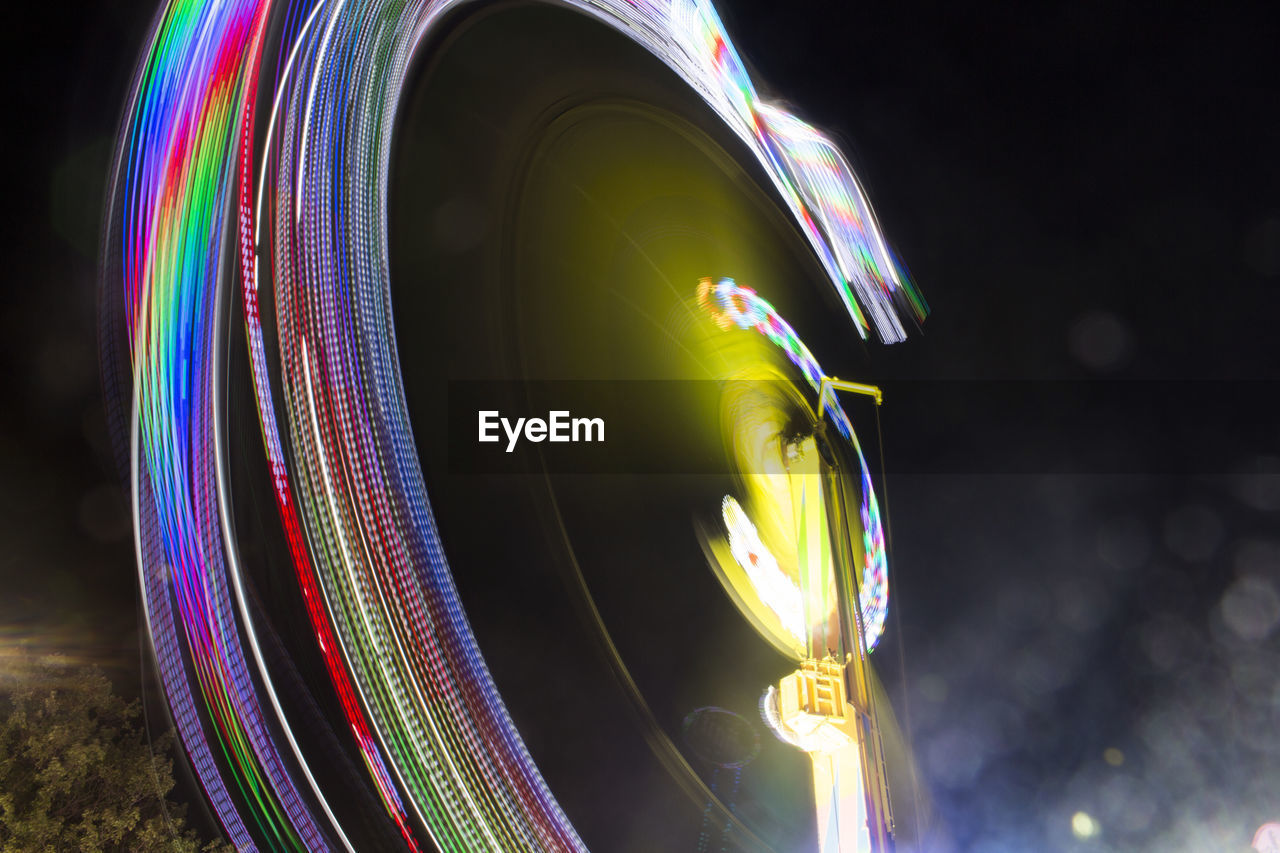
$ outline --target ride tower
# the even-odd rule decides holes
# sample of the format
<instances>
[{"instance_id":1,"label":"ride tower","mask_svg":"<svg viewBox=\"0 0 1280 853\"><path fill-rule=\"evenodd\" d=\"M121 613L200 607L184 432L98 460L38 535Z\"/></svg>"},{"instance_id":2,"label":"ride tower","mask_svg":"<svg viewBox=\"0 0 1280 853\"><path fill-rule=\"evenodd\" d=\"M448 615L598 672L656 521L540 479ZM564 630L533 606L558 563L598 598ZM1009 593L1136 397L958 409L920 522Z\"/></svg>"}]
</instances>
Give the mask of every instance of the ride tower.
<instances>
[{"instance_id":1,"label":"ride tower","mask_svg":"<svg viewBox=\"0 0 1280 853\"><path fill-rule=\"evenodd\" d=\"M862 613L860 581L867 558L863 537L853 535L849 519L850 501L839 453L827 437L827 420L820 419L812 435L792 438L784 449L798 529L801 585L808 626L807 657L768 694L773 706L766 719L781 737L807 752L811 758L820 853L886 853L893 849L894 827L882 742L870 682L867 634ZM880 406L882 392L873 386L823 378L818 397L823 403L836 389L871 395Z\"/></svg>"}]
</instances>

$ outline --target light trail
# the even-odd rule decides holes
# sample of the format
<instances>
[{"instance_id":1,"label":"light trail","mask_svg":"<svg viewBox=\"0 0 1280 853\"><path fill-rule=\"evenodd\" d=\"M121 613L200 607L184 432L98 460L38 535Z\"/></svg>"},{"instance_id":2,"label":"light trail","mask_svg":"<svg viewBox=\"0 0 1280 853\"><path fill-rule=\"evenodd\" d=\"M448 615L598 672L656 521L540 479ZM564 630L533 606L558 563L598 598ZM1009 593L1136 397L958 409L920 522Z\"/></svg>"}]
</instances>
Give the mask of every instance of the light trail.
<instances>
[{"instance_id":1,"label":"light trail","mask_svg":"<svg viewBox=\"0 0 1280 853\"><path fill-rule=\"evenodd\" d=\"M420 849L418 822L433 845L448 850L584 850L577 834L543 781L497 693L460 603L434 520L408 421L391 318L385 214L391 135L411 64L445 16L484 4L472 0L374 0L284 4L267 0L170 0L162 9L140 62L117 150L107 274L123 307L134 380L130 406L135 534L148 633L184 748L223 828L239 849L322 849L349 844L286 719L249 615L229 507L221 403L225 395L224 304L237 266L253 383L277 507L310 627L369 780L408 848ZM900 316L923 318L925 306L889 251L860 185L832 142L792 114L760 100L711 3L688 0L566 0L560 4L595 18L646 48L692 87L758 159L810 244L861 333L898 341L905 333ZM864 524L876 601L867 624L872 642L883 623L883 540L864 461ZM808 353L770 308L757 326L803 365ZM267 368L264 321L274 327L280 350L279 400ZM261 69L268 33L280 32L283 63L272 80ZM255 133L259 88L272 94L264 144ZM274 317L262 317L258 293L264 285L274 293Z\"/></svg>"},{"instance_id":2,"label":"light trail","mask_svg":"<svg viewBox=\"0 0 1280 853\"><path fill-rule=\"evenodd\" d=\"M736 284L733 279L724 278L713 284L709 277L700 281L696 291L699 304L709 313L722 330L739 329L757 331L781 349L802 374L814 391L820 392L825 374L816 359L791 326L770 304L750 288ZM849 417L831 391L820 404L842 436L850 442L858 457L861 482L860 522L862 527L865 564L859 593L867 650L874 649L882 635L887 617L888 591L887 555L879 505L865 457ZM731 534L738 525L730 522L730 512L725 510L725 519Z\"/></svg>"}]
</instances>

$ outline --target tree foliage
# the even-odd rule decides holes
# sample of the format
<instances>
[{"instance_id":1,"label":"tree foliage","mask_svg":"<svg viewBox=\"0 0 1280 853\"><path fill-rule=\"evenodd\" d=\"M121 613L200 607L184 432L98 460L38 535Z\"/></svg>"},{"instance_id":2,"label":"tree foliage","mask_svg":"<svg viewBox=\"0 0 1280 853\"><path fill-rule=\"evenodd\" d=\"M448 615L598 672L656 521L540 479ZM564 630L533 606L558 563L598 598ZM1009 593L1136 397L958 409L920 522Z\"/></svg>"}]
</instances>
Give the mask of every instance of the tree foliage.
<instances>
[{"instance_id":1,"label":"tree foliage","mask_svg":"<svg viewBox=\"0 0 1280 853\"><path fill-rule=\"evenodd\" d=\"M159 740L154 756L140 724L140 702L127 702L113 692L109 680L95 667L76 669L45 665L35 667L9 695L0 729L0 849L5 853L40 851L173 851L197 853L201 848L195 831L185 826L185 807L166 800L175 784L171 759L165 756L172 739ZM206 845L204 851L232 849L222 841Z\"/></svg>"}]
</instances>

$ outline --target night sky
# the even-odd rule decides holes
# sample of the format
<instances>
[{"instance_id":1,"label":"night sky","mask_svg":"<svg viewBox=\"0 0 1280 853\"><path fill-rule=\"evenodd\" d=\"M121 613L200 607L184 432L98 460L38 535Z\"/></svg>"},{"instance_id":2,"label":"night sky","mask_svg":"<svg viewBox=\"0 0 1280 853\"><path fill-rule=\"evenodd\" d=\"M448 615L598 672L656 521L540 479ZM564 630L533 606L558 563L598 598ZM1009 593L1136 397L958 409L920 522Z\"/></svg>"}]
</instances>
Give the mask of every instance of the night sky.
<instances>
[{"instance_id":1,"label":"night sky","mask_svg":"<svg viewBox=\"0 0 1280 853\"><path fill-rule=\"evenodd\" d=\"M724 2L719 11L762 87L841 140L893 243L932 306L922 332L891 348L873 346L847 361L887 389L883 419L896 609L877 664L920 768L923 851L1243 851L1262 822L1280 819L1280 423L1275 317L1280 306L1280 93L1274 56L1280 29L1267 5L1177 10L1166 4L1054 3L1007 10L953 5ZM0 681L15 644L105 664L123 694L141 692L135 571L128 518L105 423L96 359L96 258L103 183L128 76L152 11L146 4L94 5L74 12L47 3L22 9L10 27L6 288L0 311L6 404L0 410ZM628 820L626 795L572 789L574 765L591 747L567 745L548 774L570 812L590 809L593 849L632 849L604 818ZM681 613L725 606L710 576L691 585ZM504 649L500 618L476 621L481 643ZM1072 834L1076 813L1088 814L1101 831L1085 841ZM528 718L531 749L552 738ZM492 660L496 678L520 668ZM662 664L633 660L640 673Z\"/></svg>"}]
</instances>

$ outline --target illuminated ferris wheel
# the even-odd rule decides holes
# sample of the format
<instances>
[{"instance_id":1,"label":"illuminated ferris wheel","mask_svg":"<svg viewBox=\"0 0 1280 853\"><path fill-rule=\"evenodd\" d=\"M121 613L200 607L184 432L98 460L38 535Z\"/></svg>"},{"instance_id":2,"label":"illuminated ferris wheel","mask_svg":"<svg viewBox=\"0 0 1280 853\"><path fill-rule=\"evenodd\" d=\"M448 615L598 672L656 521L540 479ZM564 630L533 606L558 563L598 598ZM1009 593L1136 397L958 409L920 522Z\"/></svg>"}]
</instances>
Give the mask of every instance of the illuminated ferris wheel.
<instances>
[{"instance_id":1,"label":"illuminated ferris wheel","mask_svg":"<svg viewBox=\"0 0 1280 853\"><path fill-rule=\"evenodd\" d=\"M519 86L475 74L487 96L464 104L478 127L521 121L536 128L517 151L503 132L462 134L452 159L421 156L419 165L442 186L464 174L496 195L510 228L468 231L465 198L446 219L452 260L432 264L424 312L407 318L408 284L391 297L394 263L388 241L393 137L415 73L446 79L445 47L460 54L481 2L298 2L167 2L157 16L127 104L111 180L103 280L116 410L129 460L140 586L159 684L187 759L217 821L238 849L353 850L372 844L455 851L586 850L586 845L526 746L475 638L440 530L440 493L429 480L431 416L414 418L409 350L447 340L433 363L467 368L510 345L520 378L705 380L720 416L716 438L735 471L702 538L716 572L753 626L799 666L766 696L765 711L776 734L811 754L822 849L888 851L893 829L867 658L884 626L888 590L880 506L850 420L831 381L772 303L716 274L729 270L779 300L801 266L862 337L897 342L926 309L888 249L855 176L831 141L789 112L759 96L710 3L679 0L558 4L618 34L682 88L664 107L647 79L603 97L552 91L558 77ZM271 527L281 544L279 563L255 559L233 496L234 465L247 445L255 451L271 510L248 521ZM248 443L229 426L246 412L260 432ZM811 407L793 379L795 372L819 394ZM785 249L771 250L769 232L785 232ZM499 317L508 333L484 336Z\"/></svg>"}]
</instances>

